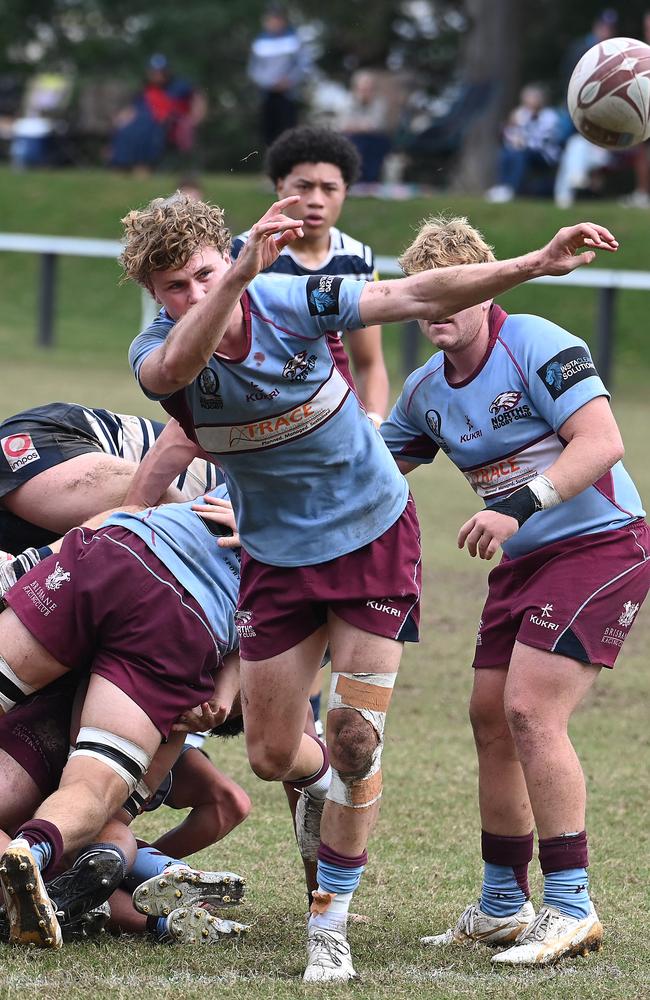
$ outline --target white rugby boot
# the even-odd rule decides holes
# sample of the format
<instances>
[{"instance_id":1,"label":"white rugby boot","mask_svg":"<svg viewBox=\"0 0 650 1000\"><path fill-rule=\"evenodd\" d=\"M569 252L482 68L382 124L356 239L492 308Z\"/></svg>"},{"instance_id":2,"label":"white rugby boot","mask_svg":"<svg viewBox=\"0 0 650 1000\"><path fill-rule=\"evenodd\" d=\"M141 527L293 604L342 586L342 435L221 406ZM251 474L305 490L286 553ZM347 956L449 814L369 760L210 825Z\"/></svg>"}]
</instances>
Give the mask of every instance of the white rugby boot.
<instances>
[{"instance_id":1,"label":"white rugby boot","mask_svg":"<svg viewBox=\"0 0 650 1000\"><path fill-rule=\"evenodd\" d=\"M159 874L141 883L135 890L132 897L133 905L138 911L147 915L167 916L175 909L204 902L221 907L238 905L243 897L246 883L242 877L232 872L210 872L192 869L184 864L170 865Z\"/></svg>"},{"instance_id":2,"label":"white rugby boot","mask_svg":"<svg viewBox=\"0 0 650 1000\"><path fill-rule=\"evenodd\" d=\"M526 901L516 913L507 917L496 917L484 913L477 902L469 905L461 915L455 926L440 934L420 938L420 944L427 946L440 946L456 944L467 945L478 943L497 945L513 942L531 923L536 917L531 901Z\"/></svg>"},{"instance_id":3,"label":"white rugby boot","mask_svg":"<svg viewBox=\"0 0 650 1000\"><path fill-rule=\"evenodd\" d=\"M598 951L602 943L604 932L592 903L587 917L580 919L563 914L552 906L543 906L535 919L518 937L512 947L492 957L492 963L500 965L545 965L554 963L564 957L586 956L589 951Z\"/></svg>"},{"instance_id":4,"label":"white rugby boot","mask_svg":"<svg viewBox=\"0 0 650 1000\"><path fill-rule=\"evenodd\" d=\"M307 966L303 978L303 982L346 982L357 977L356 973L352 964L350 946L344 933L340 931L311 926L308 930L307 952L308 956Z\"/></svg>"},{"instance_id":5,"label":"white rugby boot","mask_svg":"<svg viewBox=\"0 0 650 1000\"><path fill-rule=\"evenodd\" d=\"M320 841L320 829L325 800L324 798L315 798L303 789L296 805L295 822L295 831L301 857L307 861L317 861L318 852Z\"/></svg>"},{"instance_id":6,"label":"white rugby boot","mask_svg":"<svg viewBox=\"0 0 650 1000\"><path fill-rule=\"evenodd\" d=\"M10 842L1 858L0 867L0 881L5 899L6 912L9 922L9 943L16 944L34 945L44 948L59 949L62 945L62 932L56 917L55 908L47 893L39 868L26 840L19 838Z\"/></svg>"}]
</instances>

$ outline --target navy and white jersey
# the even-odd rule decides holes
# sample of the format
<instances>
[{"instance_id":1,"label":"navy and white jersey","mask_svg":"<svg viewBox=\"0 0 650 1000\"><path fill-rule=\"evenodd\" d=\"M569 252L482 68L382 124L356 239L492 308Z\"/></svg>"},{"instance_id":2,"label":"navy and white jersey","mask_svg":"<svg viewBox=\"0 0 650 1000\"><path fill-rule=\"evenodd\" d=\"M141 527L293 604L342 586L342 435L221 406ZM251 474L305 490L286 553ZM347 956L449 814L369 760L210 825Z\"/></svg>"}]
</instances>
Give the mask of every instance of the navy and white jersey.
<instances>
[{"instance_id":1,"label":"navy and white jersey","mask_svg":"<svg viewBox=\"0 0 650 1000\"><path fill-rule=\"evenodd\" d=\"M244 548L259 561L278 566L314 565L358 549L382 535L402 514L408 498L407 485L351 387L333 361L326 333L331 329L361 327L358 304L363 285L358 281L331 276L298 277L259 275L242 298L246 336L245 352L234 361L215 355L190 385L164 399L165 409L178 419L186 433L223 468ZM131 344L130 362L137 378L144 359L161 346L173 325L171 318L161 316Z\"/></svg>"},{"instance_id":2,"label":"navy and white jersey","mask_svg":"<svg viewBox=\"0 0 650 1000\"><path fill-rule=\"evenodd\" d=\"M566 445L557 431L574 412L597 396L608 396L585 343L547 320L531 315L508 315L494 304L490 313L490 337L488 351L476 371L462 383L450 384L445 377L444 353L437 353L407 379L400 397L380 432L394 456L417 464L430 463L440 449L445 452L488 506L548 470ZM502 548L513 558L560 539L620 527L644 515L638 492L620 461L596 483L572 499L552 509L535 513Z\"/></svg>"},{"instance_id":3,"label":"navy and white jersey","mask_svg":"<svg viewBox=\"0 0 650 1000\"><path fill-rule=\"evenodd\" d=\"M238 637L234 617L239 587L240 567L238 550L218 546L218 538L224 533L221 528L190 508L201 499L180 504L166 504L139 512L115 512L102 525L119 525L141 538L156 556L202 607L212 627L220 653L223 657L238 647ZM210 495L228 499L226 489L222 484Z\"/></svg>"},{"instance_id":4,"label":"navy and white jersey","mask_svg":"<svg viewBox=\"0 0 650 1000\"><path fill-rule=\"evenodd\" d=\"M164 428L164 423L135 415L120 414L100 408L90 408L77 403L55 402L31 408L11 416L0 424L0 438L3 442L18 434L30 434L38 448L39 444L45 446L50 438L63 447L69 437L87 442L87 451L99 451L122 458L136 464L140 463ZM174 484L189 500L212 489L224 479L212 464L198 458L178 478Z\"/></svg>"}]
</instances>

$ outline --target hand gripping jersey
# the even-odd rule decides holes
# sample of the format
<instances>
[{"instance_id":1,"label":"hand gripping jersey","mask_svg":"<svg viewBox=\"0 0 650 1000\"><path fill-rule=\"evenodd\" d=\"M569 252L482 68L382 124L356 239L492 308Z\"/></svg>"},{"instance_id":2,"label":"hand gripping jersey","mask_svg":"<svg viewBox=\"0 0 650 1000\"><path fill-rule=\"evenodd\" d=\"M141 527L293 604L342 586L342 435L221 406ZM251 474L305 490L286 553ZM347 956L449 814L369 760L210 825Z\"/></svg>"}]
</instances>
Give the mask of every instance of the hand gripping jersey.
<instances>
[{"instance_id":1,"label":"hand gripping jersey","mask_svg":"<svg viewBox=\"0 0 650 1000\"><path fill-rule=\"evenodd\" d=\"M243 544L251 555L268 564L283 566L313 565L357 549L379 537L398 519L407 504L408 488L393 460L351 388L334 363L325 333L331 329L361 327L358 305L362 283L327 275L306 278L258 275L242 299L246 330L246 345L244 355L234 362L214 355L192 384L164 400L165 409L179 420L186 433L223 467ZM131 346L130 361L137 377L144 358L163 343L174 322L162 314Z\"/></svg>"},{"instance_id":2,"label":"hand gripping jersey","mask_svg":"<svg viewBox=\"0 0 650 1000\"><path fill-rule=\"evenodd\" d=\"M136 463L141 461L164 429L164 423L137 416L116 413L100 408L89 408L79 404L63 402L55 402L28 409L8 418L0 424L0 496L21 484L4 473L16 470L12 442L18 441L21 456L25 451L25 442L32 446L23 462L35 462L39 457L38 448L53 439L64 448L67 437L88 441L88 451L100 451ZM212 489L223 479L213 464L197 457L178 478L174 484L189 500ZM21 466L24 470L23 481L28 477L29 469ZM34 466L34 475L40 471L40 467Z\"/></svg>"},{"instance_id":3,"label":"hand gripping jersey","mask_svg":"<svg viewBox=\"0 0 650 1000\"><path fill-rule=\"evenodd\" d=\"M224 531L191 509L198 500L180 504L166 504L135 513L119 512L112 514L102 525L119 525L141 538L156 556L202 607L212 627L217 645L223 657L239 646L234 617L239 587L239 556L237 550L218 546L217 541ZM224 486L220 486L210 495L228 499L228 494Z\"/></svg>"},{"instance_id":4,"label":"hand gripping jersey","mask_svg":"<svg viewBox=\"0 0 650 1000\"><path fill-rule=\"evenodd\" d=\"M566 446L557 431L574 412L595 397L608 394L596 371L587 346L568 332L537 316L508 315L495 304L490 311L490 340L485 359L469 379L451 386L445 377L443 352L438 353L406 380L402 393L380 432L394 456L416 463L430 463L440 449L445 452L488 506L546 471ZM562 538L618 528L644 515L639 494L620 461L603 478L568 502L534 514L503 547L508 556L516 557Z\"/></svg>"}]
</instances>

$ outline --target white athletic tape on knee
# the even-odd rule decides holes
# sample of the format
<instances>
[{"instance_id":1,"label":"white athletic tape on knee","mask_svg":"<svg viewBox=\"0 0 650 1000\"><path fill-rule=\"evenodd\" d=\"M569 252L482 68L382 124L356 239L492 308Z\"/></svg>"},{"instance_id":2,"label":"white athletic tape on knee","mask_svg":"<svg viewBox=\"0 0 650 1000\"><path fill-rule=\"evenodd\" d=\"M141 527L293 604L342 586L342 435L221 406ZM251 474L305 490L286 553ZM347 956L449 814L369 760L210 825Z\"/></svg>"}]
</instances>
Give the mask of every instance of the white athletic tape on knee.
<instances>
[{"instance_id":1,"label":"white athletic tape on knee","mask_svg":"<svg viewBox=\"0 0 650 1000\"><path fill-rule=\"evenodd\" d=\"M383 749L386 714L396 679L397 673L365 674L333 673L328 710L341 709L351 709L357 711L373 728L377 734L378 743L372 755L371 766L362 778L342 777L332 765L332 780L327 798L341 805L353 808L367 808L379 800L382 794L381 758Z\"/></svg>"},{"instance_id":2,"label":"white athletic tape on knee","mask_svg":"<svg viewBox=\"0 0 650 1000\"><path fill-rule=\"evenodd\" d=\"M27 697L36 690L18 677L4 658L0 654L0 706L4 712L8 712Z\"/></svg>"},{"instance_id":3,"label":"white athletic tape on knee","mask_svg":"<svg viewBox=\"0 0 650 1000\"><path fill-rule=\"evenodd\" d=\"M76 748L70 758L86 756L93 758L108 766L124 780L127 785L129 794L133 793L142 777L151 764L151 756L142 748L131 741L104 730L91 727L82 727L79 732Z\"/></svg>"}]
</instances>

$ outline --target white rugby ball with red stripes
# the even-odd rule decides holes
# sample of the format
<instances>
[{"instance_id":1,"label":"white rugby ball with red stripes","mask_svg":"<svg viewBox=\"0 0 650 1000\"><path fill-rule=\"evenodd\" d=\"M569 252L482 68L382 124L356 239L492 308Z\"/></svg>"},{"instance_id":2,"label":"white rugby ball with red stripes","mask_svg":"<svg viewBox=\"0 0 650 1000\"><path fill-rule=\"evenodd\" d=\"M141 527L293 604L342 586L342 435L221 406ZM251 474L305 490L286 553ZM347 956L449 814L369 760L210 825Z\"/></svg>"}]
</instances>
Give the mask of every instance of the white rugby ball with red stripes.
<instances>
[{"instance_id":1,"label":"white rugby ball with red stripes","mask_svg":"<svg viewBox=\"0 0 650 1000\"><path fill-rule=\"evenodd\" d=\"M613 38L599 43L588 50L575 67L568 86L567 103L570 115L578 131L591 142L599 146L614 150L629 148L646 140L650 135L650 46L632 38Z\"/></svg>"}]
</instances>

